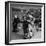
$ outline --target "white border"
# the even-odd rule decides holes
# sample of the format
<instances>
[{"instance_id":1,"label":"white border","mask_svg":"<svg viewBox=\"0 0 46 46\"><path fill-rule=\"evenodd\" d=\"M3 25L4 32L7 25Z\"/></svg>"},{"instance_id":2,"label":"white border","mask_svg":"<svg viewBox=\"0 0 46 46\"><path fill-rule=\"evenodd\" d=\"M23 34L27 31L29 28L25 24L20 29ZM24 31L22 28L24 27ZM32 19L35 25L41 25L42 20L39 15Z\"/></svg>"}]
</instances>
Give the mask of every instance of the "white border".
<instances>
[{"instance_id":1,"label":"white border","mask_svg":"<svg viewBox=\"0 0 46 46\"><path fill-rule=\"evenodd\" d=\"M42 7L42 12L41 10L42 14L42 30L41 35L42 37L41 38L44 42L44 4Z\"/></svg>"},{"instance_id":2,"label":"white border","mask_svg":"<svg viewBox=\"0 0 46 46\"><path fill-rule=\"evenodd\" d=\"M30 2L28 3L10 3L14 5L16 4L17 6L17 4L22 5L33 5L42 6L44 4L32 4L34 3L30 4Z\"/></svg>"},{"instance_id":3,"label":"white border","mask_svg":"<svg viewBox=\"0 0 46 46\"><path fill-rule=\"evenodd\" d=\"M39 42L43 40L39 39L24 39L26 40L22 39L20 40L12 40L8 43L21 43L32 42Z\"/></svg>"},{"instance_id":4,"label":"white border","mask_svg":"<svg viewBox=\"0 0 46 46\"><path fill-rule=\"evenodd\" d=\"M10 2L9 4L9 42L10 40Z\"/></svg>"}]
</instances>

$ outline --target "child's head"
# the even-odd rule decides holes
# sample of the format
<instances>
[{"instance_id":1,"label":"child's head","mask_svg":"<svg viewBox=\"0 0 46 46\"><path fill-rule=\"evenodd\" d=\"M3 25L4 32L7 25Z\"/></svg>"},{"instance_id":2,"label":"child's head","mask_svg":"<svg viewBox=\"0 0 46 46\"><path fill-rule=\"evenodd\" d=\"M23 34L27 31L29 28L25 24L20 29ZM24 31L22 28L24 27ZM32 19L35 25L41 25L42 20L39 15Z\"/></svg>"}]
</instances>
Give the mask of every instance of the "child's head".
<instances>
[{"instance_id":1,"label":"child's head","mask_svg":"<svg viewBox=\"0 0 46 46\"><path fill-rule=\"evenodd\" d=\"M17 18L17 15L15 15L15 18Z\"/></svg>"}]
</instances>

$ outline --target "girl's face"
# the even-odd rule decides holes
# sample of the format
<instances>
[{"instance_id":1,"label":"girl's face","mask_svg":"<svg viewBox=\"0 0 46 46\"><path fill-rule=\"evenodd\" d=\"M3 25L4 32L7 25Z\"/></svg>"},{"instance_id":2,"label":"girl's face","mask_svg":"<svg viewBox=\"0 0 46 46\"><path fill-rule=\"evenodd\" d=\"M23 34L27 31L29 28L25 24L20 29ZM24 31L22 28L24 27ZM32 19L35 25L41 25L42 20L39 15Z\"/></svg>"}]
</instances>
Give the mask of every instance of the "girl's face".
<instances>
[{"instance_id":1,"label":"girl's face","mask_svg":"<svg viewBox=\"0 0 46 46\"><path fill-rule=\"evenodd\" d=\"M17 15L15 15L15 18L17 18Z\"/></svg>"}]
</instances>

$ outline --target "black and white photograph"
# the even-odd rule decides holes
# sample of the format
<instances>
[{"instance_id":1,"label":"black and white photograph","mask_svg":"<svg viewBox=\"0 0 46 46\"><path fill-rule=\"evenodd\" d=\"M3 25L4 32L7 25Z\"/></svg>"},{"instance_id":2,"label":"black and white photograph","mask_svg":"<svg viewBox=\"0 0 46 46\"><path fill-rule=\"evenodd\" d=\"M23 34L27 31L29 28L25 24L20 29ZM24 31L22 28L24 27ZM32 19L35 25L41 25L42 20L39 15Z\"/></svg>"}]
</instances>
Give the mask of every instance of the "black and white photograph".
<instances>
[{"instance_id":1,"label":"black and white photograph","mask_svg":"<svg viewBox=\"0 0 46 46\"><path fill-rule=\"evenodd\" d=\"M5 38L6 42L7 43L11 44L18 43L34 43L37 42L35 43L40 42L44 42L44 31L45 33L44 26L44 3L38 3L24 2L5 2L5 10L6 24L6 28L5 32L6 40Z\"/></svg>"}]
</instances>

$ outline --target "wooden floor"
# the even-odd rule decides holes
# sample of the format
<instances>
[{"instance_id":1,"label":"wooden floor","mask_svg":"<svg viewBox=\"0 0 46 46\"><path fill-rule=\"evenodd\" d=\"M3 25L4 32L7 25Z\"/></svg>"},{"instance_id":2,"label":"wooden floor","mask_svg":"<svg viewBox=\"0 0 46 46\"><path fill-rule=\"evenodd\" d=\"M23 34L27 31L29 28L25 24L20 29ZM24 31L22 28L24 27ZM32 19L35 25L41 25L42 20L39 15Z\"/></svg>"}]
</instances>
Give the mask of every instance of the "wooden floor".
<instances>
[{"instance_id":1,"label":"wooden floor","mask_svg":"<svg viewBox=\"0 0 46 46\"><path fill-rule=\"evenodd\" d=\"M24 35L23 31L21 29L20 31L16 33L14 32L12 32L11 36L11 40L22 39L23 39ZM34 32L34 35L32 37L33 39L40 38L41 38L41 31L37 31L39 32Z\"/></svg>"}]
</instances>

